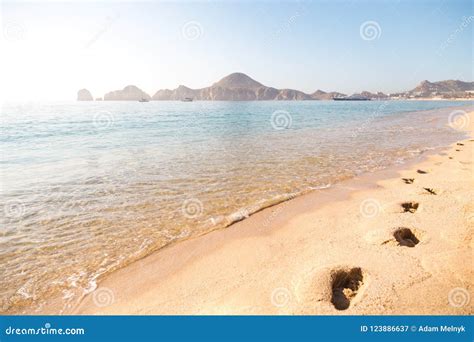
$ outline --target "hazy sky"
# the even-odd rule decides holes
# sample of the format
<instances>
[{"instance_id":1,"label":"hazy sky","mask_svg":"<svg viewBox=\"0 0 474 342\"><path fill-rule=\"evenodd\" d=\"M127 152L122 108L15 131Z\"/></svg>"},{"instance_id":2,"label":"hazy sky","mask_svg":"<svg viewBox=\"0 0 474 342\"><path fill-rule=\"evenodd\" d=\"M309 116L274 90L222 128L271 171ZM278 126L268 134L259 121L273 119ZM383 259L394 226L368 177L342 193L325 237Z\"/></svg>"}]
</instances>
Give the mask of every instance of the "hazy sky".
<instances>
[{"instance_id":1,"label":"hazy sky","mask_svg":"<svg viewBox=\"0 0 474 342\"><path fill-rule=\"evenodd\" d=\"M2 1L2 29L1 77L3 99L75 99L78 88L88 88L96 98L107 92L133 83L152 95L160 88L174 88L181 84L194 88L207 86L232 72L241 71L268 86L297 89L310 92L320 89L350 93L365 90L391 92L413 88L421 80L459 79L472 81L474 13L471 0L419 1L365 1L257 2L253 1L151 2L109 1L65 2L16 2Z\"/></svg>"}]
</instances>

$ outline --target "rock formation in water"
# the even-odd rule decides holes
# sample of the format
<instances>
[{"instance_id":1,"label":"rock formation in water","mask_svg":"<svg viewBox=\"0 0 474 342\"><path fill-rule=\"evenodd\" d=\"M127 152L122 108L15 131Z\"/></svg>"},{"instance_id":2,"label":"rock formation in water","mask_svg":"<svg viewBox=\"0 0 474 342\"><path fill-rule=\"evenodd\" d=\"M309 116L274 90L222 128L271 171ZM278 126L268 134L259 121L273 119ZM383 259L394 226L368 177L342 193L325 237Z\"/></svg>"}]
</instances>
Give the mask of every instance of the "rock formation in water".
<instances>
[{"instance_id":1,"label":"rock formation in water","mask_svg":"<svg viewBox=\"0 0 474 342\"><path fill-rule=\"evenodd\" d=\"M93 99L92 95L89 90L85 89L82 89L78 91L77 96L77 101L93 101Z\"/></svg>"},{"instance_id":2,"label":"rock formation in water","mask_svg":"<svg viewBox=\"0 0 474 342\"><path fill-rule=\"evenodd\" d=\"M113 91L105 94L104 97L104 101L138 101L142 99L150 100L151 99L150 95L149 95L137 87L133 85L129 85L124 88L125 89Z\"/></svg>"}]
</instances>

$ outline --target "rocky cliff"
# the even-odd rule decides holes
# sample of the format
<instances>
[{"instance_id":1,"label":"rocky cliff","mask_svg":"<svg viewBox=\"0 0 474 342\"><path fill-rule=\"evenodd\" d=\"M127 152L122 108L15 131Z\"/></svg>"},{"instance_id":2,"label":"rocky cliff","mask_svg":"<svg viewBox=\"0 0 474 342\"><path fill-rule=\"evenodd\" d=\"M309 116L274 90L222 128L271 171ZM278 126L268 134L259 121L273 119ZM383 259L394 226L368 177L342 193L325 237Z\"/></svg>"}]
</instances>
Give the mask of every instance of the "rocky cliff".
<instances>
[{"instance_id":1,"label":"rocky cliff","mask_svg":"<svg viewBox=\"0 0 474 342\"><path fill-rule=\"evenodd\" d=\"M89 90L85 89L82 89L78 91L77 96L77 101L93 101L93 97Z\"/></svg>"},{"instance_id":2,"label":"rocky cliff","mask_svg":"<svg viewBox=\"0 0 474 342\"><path fill-rule=\"evenodd\" d=\"M211 101L215 100L230 101L279 100L331 100L335 97L346 97L343 93L318 90L311 94L292 89L279 89L266 86L242 73L233 73L208 87L198 89L194 89L181 85L175 89L160 89L151 97L136 86L130 85L121 90L112 91L104 95L104 100L127 101L137 101L143 99L160 101L165 100L182 100L186 98ZM381 92L375 93L364 91L359 94L353 94L352 96L378 100L382 100L390 98L444 97L472 97L474 89L474 82L466 82L455 80L434 82L423 81L415 88L407 92L388 95ZM78 91L78 101L92 101L92 95L85 89Z\"/></svg>"},{"instance_id":3,"label":"rocky cliff","mask_svg":"<svg viewBox=\"0 0 474 342\"><path fill-rule=\"evenodd\" d=\"M137 101L143 99L151 100L150 96L139 88L133 85L129 85L123 89L110 92L104 95L104 101Z\"/></svg>"},{"instance_id":4,"label":"rocky cliff","mask_svg":"<svg viewBox=\"0 0 474 342\"><path fill-rule=\"evenodd\" d=\"M457 80L448 80L435 82L431 82L427 80L423 81L416 87L407 93L422 95L426 95L428 96L436 94L452 93L456 93L470 91L474 91L474 82L465 82Z\"/></svg>"},{"instance_id":5,"label":"rocky cliff","mask_svg":"<svg viewBox=\"0 0 474 342\"><path fill-rule=\"evenodd\" d=\"M312 100L311 96L300 91L291 89L284 89L280 90L272 87L268 87L256 81L243 73L234 73L225 77L219 81L208 87L199 89L192 89L181 85L177 88L173 90L167 89L160 90L151 98L154 100L181 100L186 97L198 100L215 100L238 101L269 100Z\"/></svg>"},{"instance_id":6,"label":"rocky cliff","mask_svg":"<svg viewBox=\"0 0 474 342\"><path fill-rule=\"evenodd\" d=\"M317 91L311 94L312 99L317 100L331 100L335 97L344 97L347 95L342 93L336 92L326 92L321 90L317 90Z\"/></svg>"}]
</instances>

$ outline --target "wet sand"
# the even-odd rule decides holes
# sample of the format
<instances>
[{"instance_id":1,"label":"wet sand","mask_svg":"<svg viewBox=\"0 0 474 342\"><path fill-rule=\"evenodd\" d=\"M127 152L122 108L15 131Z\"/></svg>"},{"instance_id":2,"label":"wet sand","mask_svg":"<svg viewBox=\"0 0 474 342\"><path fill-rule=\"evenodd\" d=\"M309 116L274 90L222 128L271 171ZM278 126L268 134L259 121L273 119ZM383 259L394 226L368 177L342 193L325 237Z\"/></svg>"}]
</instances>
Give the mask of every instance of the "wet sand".
<instances>
[{"instance_id":1,"label":"wet sand","mask_svg":"<svg viewBox=\"0 0 474 342\"><path fill-rule=\"evenodd\" d=\"M98 288L73 307L63 308L61 301L44 306L40 313L91 314L270 314L472 314L473 272L472 236L474 229L474 157L473 113L470 113L469 138L440 151L401 167L368 174L341 183L329 189L318 190L266 209L225 229L172 245L109 275L99 283Z\"/></svg>"}]
</instances>

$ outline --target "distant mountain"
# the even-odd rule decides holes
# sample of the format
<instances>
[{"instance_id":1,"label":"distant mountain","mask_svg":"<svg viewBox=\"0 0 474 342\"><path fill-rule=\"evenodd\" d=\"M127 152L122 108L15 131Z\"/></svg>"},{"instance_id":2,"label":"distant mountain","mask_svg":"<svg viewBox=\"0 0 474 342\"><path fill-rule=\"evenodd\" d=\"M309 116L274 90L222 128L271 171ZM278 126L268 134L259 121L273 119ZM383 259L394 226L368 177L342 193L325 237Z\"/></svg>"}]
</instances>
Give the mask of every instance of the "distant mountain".
<instances>
[{"instance_id":1,"label":"distant mountain","mask_svg":"<svg viewBox=\"0 0 474 342\"><path fill-rule=\"evenodd\" d=\"M166 89L158 90L152 98L154 100L181 100L187 97L196 100L216 100L239 101L268 100L312 100L311 96L301 91L290 89L277 89L272 87L268 87L256 81L243 73L232 73L209 87L198 89L192 89L181 85L177 88L173 90Z\"/></svg>"},{"instance_id":2,"label":"distant mountain","mask_svg":"<svg viewBox=\"0 0 474 342\"><path fill-rule=\"evenodd\" d=\"M182 100L188 98L199 100L247 101L262 100L330 100L334 98L349 97L345 94L337 92L327 92L318 90L311 94L292 89L279 89L266 86L243 73L233 73L207 87L198 89L194 89L181 85L174 89L160 89L152 97L134 85L130 85L121 90L112 91L104 95L104 100L123 101L137 101L142 99L159 101L168 100ZM404 92L387 95L381 92L374 93L365 91L351 95L350 97L374 100L417 98L474 98L474 82L465 82L457 80L450 80L435 82L430 82L425 80L412 90ZM87 89L81 89L78 93L78 101L92 101L92 96Z\"/></svg>"},{"instance_id":3,"label":"distant mountain","mask_svg":"<svg viewBox=\"0 0 474 342\"><path fill-rule=\"evenodd\" d=\"M442 98L446 99L455 98L461 98L470 99L474 97L474 82L466 82L458 80L449 80L434 82L425 80L413 89L405 92L391 94L390 97L395 99L414 98L412 99L421 98Z\"/></svg>"},{"instance_id":4,"label":"distant mountain","mask_svg":"<svg viewBox=\"0 0 474 342\"><path fill-rule=\"evenodd\" d=\"M150 94L149 95L137 87L133 85L129 85L124 88L125 89L113 91L105 94L104 97L104 101L137 101L143 99L151 100Z\"/></svg>"},{"instance_id":5,"label":"distant mountain","mask_svg":"<svg viewBox=\"0 0 474 342\"><path fill-rule=\"evenodd\" d=\"M243 73L236 72L229 75L223 78L219 81L213 84L212 87L217 87L229 89L249 89L256 90L262 87L266 87L264 85L256 81Z\"/></svg>"},{"instance_id":6,"label":"distant mountain","mask_svg":"<svg viewBox=\"0 0 474 342\"><path fill-rule=\"evenodd\" d=\"M388 99L386 98L390 97L382 92L373 93L366 91L364 91L359 94L353 94L355 95L359 95L359 96L371 99L375 99L379 100Z\"/></svg>"},{"instance_id":7,"label":"distant mountain","mask_svg":"<svg viewBox=\"0 0 474 342\"><path fill-rule=\"evenodd\" d=\"M89 90L85 89L82 89L78 91L77 96L77 101L93 101L93 99L92 95Z\"/></svg>"},{"instance_id":8,"label":"distant mountain","mask_svg":"<svg viewBox=\"0 0 474 342\"><path fill-rule=\"evenodd\" d=\"M331 100L335 97L344 97L347 95L342 93L336 92L327 92L320 90L318 90L311 94L311 98L315 100Z\"/></svg>"},{"instance_id":9,"label":"distant mountain","mask_svg":"<svg viewBox=\"0 0 474 342\"><path fill-rule=\"evenodd\" d=\"M436 82L430 82L426 80L421 82L418 86L408 92L411 93L425 94L442 93L450 93L457 92L474 91L474 82L466 82L458 80L448 80Z\"/></svg>"},{"instance_id":10,"label":"distant mountain","mask_svg":"<svg viewBox=\"0 0 474 342\"><path fill-rule=\"evenodd\" d=\"M281 89L275 99L276 100L312 100L311 96L307 94L297 90L289 89Z\"/></svg>"}]
</instances>

